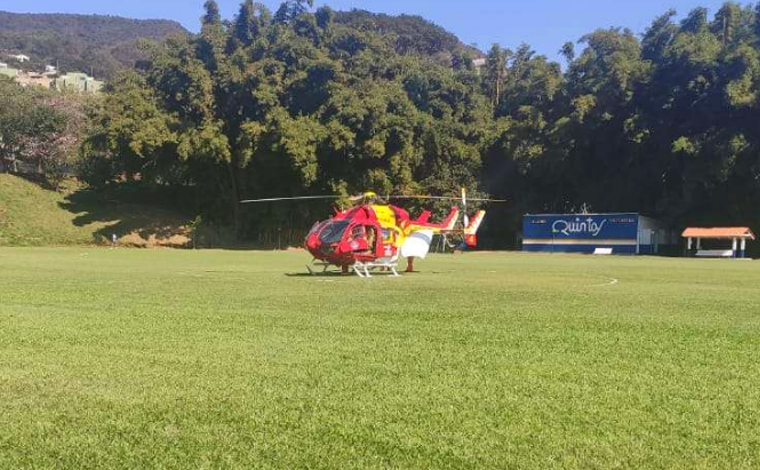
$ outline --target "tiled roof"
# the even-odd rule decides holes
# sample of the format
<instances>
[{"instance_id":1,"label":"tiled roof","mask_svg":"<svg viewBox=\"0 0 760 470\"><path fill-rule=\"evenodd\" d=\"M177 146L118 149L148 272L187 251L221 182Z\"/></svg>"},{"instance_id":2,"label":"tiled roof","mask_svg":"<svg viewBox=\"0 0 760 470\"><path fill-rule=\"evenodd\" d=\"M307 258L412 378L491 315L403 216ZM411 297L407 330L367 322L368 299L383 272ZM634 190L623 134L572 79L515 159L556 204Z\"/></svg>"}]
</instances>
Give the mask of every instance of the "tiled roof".
<instances>
[{"instance_id":1,"label":"tiled roof","mask_svg":"<svg viewBox=\"0 0 760 470\"><path fill-rule=\"evenodd\" d=\"M750 228L746 227L716 227L714 228L688 228L683 232L682 237L687 238L726 239L741 238L747 238L753 240L757 238Z\"/></svg>"}]
</instances>

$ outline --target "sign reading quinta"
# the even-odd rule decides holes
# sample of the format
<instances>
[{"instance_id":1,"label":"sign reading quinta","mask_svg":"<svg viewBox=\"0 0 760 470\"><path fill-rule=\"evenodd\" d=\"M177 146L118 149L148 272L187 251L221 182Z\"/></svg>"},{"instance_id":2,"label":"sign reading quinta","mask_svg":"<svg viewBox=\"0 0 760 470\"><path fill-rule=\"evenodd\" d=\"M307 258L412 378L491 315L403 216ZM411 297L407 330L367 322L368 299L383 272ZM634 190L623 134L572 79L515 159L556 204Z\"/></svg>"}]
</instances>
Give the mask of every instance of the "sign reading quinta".
<instances>
[{"instance_id":1,"label":"sign reading quinta","mask_svg":"<svg viewBox=\"0 0 760 470\"><path fill-rule=\"evenodd\" d=\"M524 238L529 239L562 239L611 240L636 240L638 223L636 214L594 215L549 215L527 216L524 225Z\"/></svg>"},{"instance_id":2,"label":"sign reading quinta","mask_svg":"<svg viewBox=\"0 0 760 470\"><path fill-rule=\"evenodd\" d=\"M555 234L562 234L566 236L570 236L576 234L580 234L589 235L593 237L598 237L608 220L604 219L599 222L591 218L583 220L579 218L575 218L575 220L556 220L552 225L552 232Z\"/></svg>"},{"instance_id":3,"label":"sign reading quinta","mask_svg":"<svg viewBox=\"0 0 760 470\"><path fill-rule=\"evenodd\" d=\"M657 221L634 213L607 213L605 214L528 214L523 217L523 232L522 243L523 251L534 252L593 253L602 248L611 249L614 254L656 253L658 236L666 237L667 233Z\"/></svg>"}]
</instances>

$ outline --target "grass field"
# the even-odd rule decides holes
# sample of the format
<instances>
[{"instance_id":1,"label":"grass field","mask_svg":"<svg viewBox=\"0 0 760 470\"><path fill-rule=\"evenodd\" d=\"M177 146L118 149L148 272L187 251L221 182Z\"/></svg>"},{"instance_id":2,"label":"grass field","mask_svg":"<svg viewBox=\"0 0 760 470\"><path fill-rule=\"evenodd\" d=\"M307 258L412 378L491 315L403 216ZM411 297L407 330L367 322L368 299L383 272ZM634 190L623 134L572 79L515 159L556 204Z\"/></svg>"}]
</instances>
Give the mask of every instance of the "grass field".
<instances>
[{"instance_id":1,"label":"grass field","mask_svg":"<svg viewBox=\"0 0 760 470\"><path fill-rule=\"evenodd\" d=\"M489 254L437 256L416 266L423 272L398 279L317 278L300 275L309 257L301 253L95 249L0 248L0 469L129 469L252 468L369 469L391 468L554 469L747 469L760 467L760 264L754 262Z\"/></svg>"}]
</instances>

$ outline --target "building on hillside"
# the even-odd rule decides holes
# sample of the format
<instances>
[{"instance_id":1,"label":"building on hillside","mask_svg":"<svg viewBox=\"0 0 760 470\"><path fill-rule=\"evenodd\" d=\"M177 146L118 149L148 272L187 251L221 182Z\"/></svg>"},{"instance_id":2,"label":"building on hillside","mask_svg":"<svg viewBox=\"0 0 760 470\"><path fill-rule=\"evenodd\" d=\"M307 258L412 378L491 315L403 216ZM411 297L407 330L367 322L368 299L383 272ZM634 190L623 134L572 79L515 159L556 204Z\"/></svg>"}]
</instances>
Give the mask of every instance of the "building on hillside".
<instances>
[{"instance_id":1,"label":"building on hillside","mask_svg":"<svg viewBox=\"0 0 760 470\"><path fill-rule=\"evenodd\" d=\"M23 54L9 54L8 57L14 59L22 64L31 60L30 57Z\"/></svg>"},{"instance_id":2,"label":"building on hillside","mask_svg":"<svg viewBox=\"0 0 760 470\"><path fill-rule=\"evenodd\" d=\"M486 64L486 58L477 58L472 61L474 67L479 69L480 68L484 67Z\"/></svg>"},{"instance_id":3,"label":"building on hillside","mask_svg":"<svg viewBox=\"0 0 760 470\"><path fill-rule=\"evenodd\" d=\"M46 65L44 73L49 75L52 74L57 74L58 72L57 67L52 65Z\"/></svg>"},{"instance_id":4,"label":"building on hillside","mask_svg":"<svg viewBox=\"0 0 760 470\"><path fill-rule=\"evenodd\" d=\"M69 73L60 76L54 80L51 86L59 91L68 90L66 89L77 91L81 93L98 93L103 86L103 82L96 80L84 73Z\"/></svg>"},{"instance_id":5,"label":"building on hillside","mask_svg":"<svg viewBox=\"0 0 760 470\"><path fill-rule=\"evenodd\" d=\"M607 214L559 214L525 215L523 221L523 251L529 252L607 254L660 254L664 247L678 245L678 235L657 220L634 213L609 213Z\"/></svg>"},{"instance_id":6,"label":"building on hillside","mask_svg":"<svg viewBox=\"0 0 760 470\"><path fill-rule=\"evenodd\" d=\"M0 62L0 69L4 68L8 68L8 64L4 62Z\"/></svg>"},{"instance_id":7,"label":"building on hillside","mask_svg":"<svg viewBox=\"0 0 760 470\"><path fill-rule=\"evenodd\" d=\"M18 76L19 72L19 70L14 68L7 67L7 65L4 67L0 67L0 76L5 76L14 79Z\"/></svg>"},{"instance_id":8,"label":"building on hillside","mask_svg":"<svg viewBox=\"0 0 760 470\"><path fill-rule=\"evenodd\" d=\"M16 82L23 86L39 86L43 87L47 89L51 88L52 81L50 77L40 73L30 72L21 72L16 77Z\"/></svg>"}]
</instances>

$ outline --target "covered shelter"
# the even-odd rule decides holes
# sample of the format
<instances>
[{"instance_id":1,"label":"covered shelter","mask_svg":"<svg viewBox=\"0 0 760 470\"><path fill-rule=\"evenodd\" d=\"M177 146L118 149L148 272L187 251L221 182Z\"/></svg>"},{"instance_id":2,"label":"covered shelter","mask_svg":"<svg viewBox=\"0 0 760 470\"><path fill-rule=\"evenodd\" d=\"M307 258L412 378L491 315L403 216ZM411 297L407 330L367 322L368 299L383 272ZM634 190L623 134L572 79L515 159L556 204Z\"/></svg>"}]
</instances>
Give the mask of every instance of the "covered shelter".
<instances>
[{"instance_id":1,"label":"covered shelter","mask_svg":"<svg viewBox=\"0 0 760 470\"><path fill-rule=\"evenodd\" d=\"M695 256L700 257L744 258L746 253L747 240L755 240L756 236L749 227L720 227L706 228L692 227L687 229L683 232L682 237L687 239L687 249L689 253L694 252ZM703 249L703 240L716 240L725 242L732 241L731 249Z\"/></svg>"}]
</instances>

